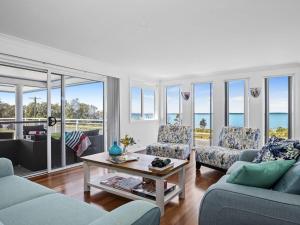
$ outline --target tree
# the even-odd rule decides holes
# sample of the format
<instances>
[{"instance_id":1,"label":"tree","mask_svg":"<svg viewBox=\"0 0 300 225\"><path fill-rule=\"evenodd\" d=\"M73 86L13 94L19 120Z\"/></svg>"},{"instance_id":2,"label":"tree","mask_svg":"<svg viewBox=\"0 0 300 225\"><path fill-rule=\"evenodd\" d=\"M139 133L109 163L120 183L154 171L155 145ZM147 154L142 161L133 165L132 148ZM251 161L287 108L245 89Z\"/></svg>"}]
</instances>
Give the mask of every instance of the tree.
<instances>
[{"instance_id":1,"label":"tree","mask_svg":"<svg viewBox=\"0 0 300 225\"><path fill-rule=\"evenodd\" d=\"M179 125L181 124L180 114L176 114L176 116L174 120L174 124Z\"/></svg>"},{"instance_id":2,"label":"tree","mask_svg":"<svg viewBox=\"0 0 300 225\"><path fill-rule=\"evenodd\" d=\"M200 127L201 129L205 129L206 125L207 127L207 123L205 119L206 118L202 118L200 122Z\"/></svg>"}]
</instances>

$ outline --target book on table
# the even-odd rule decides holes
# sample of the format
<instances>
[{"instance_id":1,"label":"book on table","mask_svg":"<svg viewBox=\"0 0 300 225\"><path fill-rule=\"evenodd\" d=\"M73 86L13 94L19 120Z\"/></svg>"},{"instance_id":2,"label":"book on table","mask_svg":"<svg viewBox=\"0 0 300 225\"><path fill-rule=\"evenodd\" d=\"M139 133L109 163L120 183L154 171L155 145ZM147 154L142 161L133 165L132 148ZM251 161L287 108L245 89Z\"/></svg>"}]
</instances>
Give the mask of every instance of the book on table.
<instances>
[{"instance_id":1,"label":"book on table","mask_svg":"<svg viewBox=\"0 0 300 225\"><path fill-rule=\"evenodd\" d=\"M142 183L142 180L137 178L131 177L113 176L115 177L111 177L104 180L100 181L100 185L101 184L111 187L124 190L130 192L136 187Z\"/></svg>"},{"instance_id":2,"label":"book on table","mask_svg":"<svg viewBox=\"0 0 300 225\"><path fill-rule=\"evenodd\" d=\"M137 187L132 190L132 194L133 193L142 197L148 198L154 200L156 200L156 190L151 187L147 187L147 185L143 184L141 184L137 186ZM175 190L176 186L176 185L171 183L167 183L164 194L166 195L171 192Z\"/></svg>"},{"instance_id":3,"label":"book on table","mask_svg":"<svg viewBox=\"0 0 300 225\"><path fill-rule=\"evenodd\" d=\"M124 190L128 192L130 192L139 196L155 200L156 198L155 182L149 182L149 179L145 181L141 180L143 179L132 177L114 176L108 178L101 181L100 180L100 184L104 185L118 189ZM166 195L174 190L175 190L176 186L175 184L169 183L165 180L165 195Z\"/></svg>"}]
</instances>

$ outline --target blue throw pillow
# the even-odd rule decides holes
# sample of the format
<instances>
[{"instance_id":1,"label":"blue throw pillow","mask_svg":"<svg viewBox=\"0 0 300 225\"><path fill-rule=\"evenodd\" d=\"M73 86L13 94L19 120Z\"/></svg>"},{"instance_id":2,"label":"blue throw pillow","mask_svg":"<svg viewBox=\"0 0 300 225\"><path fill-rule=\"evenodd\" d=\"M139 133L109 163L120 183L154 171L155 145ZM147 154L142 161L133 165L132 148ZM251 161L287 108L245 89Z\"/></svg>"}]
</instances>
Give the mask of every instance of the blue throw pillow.
<instances>
[{"instance_id":1,"label":"blue throw pillow","mask_svg":"<svg viewBox=\"0 0 300 225\"><path fill-rule=\"evenodd\" d=\"M295 159L295 160L299 157L300 153L300 144L298 140L288 140L280 139L275 137L271 137L269 141L258 153L256 157L253 161L253 162L258 163L267 161L280 160L278 159L290 160Z\"/></svg>"}]
</instances>

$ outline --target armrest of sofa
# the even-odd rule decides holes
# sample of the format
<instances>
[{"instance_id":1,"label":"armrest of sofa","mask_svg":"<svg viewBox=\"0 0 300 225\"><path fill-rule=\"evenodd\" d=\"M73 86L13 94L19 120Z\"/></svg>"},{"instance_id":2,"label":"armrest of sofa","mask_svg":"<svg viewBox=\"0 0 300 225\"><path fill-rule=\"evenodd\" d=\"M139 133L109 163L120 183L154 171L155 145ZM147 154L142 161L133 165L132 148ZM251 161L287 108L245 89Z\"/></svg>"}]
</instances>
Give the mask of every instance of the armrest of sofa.
<instances>
[{"instance_id":1,"label":"armrest of sofa","mask_svg":"<svg viewBox=\"0 0 300 225\"><path fill-rule=\"evenodd\" d=\"M12 162L8 159L4 158L0 158L0 178L2 177L9 176L14 174Z\"/></svg>"},{"instance_id":2,"label":"armrest of sofa","mask_svg":"<svg viewBox=\"0 0 300 225\"><path fill-rule=\"evenodd\" d=\"M256 156L259 151L260 150L254 149L248 149L246 150L242 150L242 151L239 157L239 161L243 161L252 162Z\"/></svg>"},{"instance_id":3,"label":"armrest of sofa","mask_svg":"<svg viewBox=\"0 0 300 225\"><path fill-rule=\"evenodd\" d=\"M218 224L225 224L238 225L242 224L253 225L261 224L268 225L292 225L300 223L300 196L270 190L227 183L226 182L227 175L220 182L210 187L202 200L199 216L199 224L201 221L201 225Z\"/></svg>"},{"instance_id":4,"label":"armrest of sofa","mask_svg":"<svg viewBox=\"0 0 300 225\"><path fill-rule=\"evenodd\" d=\"M109 225L145 225L143 224L152 225L159 225L160 223L160 209L156 206L150 203L143 201L137 200L139 201L133 201L122 206L106 214L102 217L91 223L88 225Z\"/></svg>"}]
</instances>

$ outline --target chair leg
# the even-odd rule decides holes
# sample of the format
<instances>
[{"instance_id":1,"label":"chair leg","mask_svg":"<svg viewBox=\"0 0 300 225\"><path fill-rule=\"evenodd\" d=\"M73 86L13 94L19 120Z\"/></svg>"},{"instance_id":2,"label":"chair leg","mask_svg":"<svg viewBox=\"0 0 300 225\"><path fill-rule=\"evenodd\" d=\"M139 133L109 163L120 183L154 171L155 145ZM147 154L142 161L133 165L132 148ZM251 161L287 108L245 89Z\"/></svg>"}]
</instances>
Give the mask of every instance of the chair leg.
<instances>
[{"instance_id":1,"label":"chair leg","mask_svg":"<svg viewBox=\"0 0 300 225\"><path fill-rule=\"evenodd\" d=\"M196 168L198 171L201 167L201 163L198 161L196 161Z\"/></svg>"}]
</instances>

